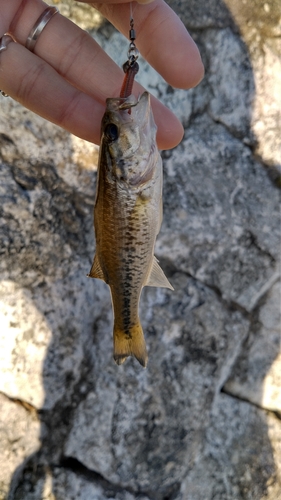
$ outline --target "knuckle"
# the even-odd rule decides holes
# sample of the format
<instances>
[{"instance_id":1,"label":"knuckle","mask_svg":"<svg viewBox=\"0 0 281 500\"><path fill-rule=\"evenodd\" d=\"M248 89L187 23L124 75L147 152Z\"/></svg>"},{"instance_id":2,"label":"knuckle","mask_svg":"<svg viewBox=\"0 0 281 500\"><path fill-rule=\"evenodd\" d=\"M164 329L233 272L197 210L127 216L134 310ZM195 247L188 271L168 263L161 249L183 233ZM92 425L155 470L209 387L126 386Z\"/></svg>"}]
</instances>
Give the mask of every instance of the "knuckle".
<instances>
[{"instance_id":1,"label":"knuckle","mask_svg":"<svg viewBox=\"0 0 281 500\"><path fill-rule=\"evenodd\" d=\"M63 104L62 108L60 110L57 120L57 124L62 127L65 127L68 123L68 122L72 121L72 118L75 113L76 108L79 106L79 98L80 94L78 90L74 90L72 96L68 99L67 103Z\"/></svg>"},{"instance_id":2,"label":"knuckle","mask_svg":"<svg viewBox=\"0 0 281 500\"><path fill-rule=\"evenodd\" d=\"M32 92L34 92L36 88L42 79L43 74L45 69L45 63L38 61L35 65L29 66L19 81L18 89L17 90L17 94L21 101L26 102L30 101L30 96Z\"/></svg>"}]
</instances>

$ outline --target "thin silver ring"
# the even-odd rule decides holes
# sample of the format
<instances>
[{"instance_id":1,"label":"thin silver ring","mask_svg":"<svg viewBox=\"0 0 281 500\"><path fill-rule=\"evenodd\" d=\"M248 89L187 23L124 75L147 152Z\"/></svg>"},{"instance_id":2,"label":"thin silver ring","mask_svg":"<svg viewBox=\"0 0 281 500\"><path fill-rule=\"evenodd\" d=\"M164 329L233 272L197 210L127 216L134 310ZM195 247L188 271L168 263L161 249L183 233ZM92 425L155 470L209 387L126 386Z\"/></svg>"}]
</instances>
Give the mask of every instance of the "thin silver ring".
<instances>
[{"instance_id":1,"label":"thin silver ring","mask_svg":"<svg viewBox=\"0 0 281 500\"><path fill-rule=\"evenodd\" d=\"M0 40L0 53L5 50L6 50L10 42L13 42L14 40L11 35L5 34L4 34ZM4 91L0 90L1 95L4 97L8 97L8 93L7 95Z\"/></svg>"},{"instance_id":2,"label":"thin silver ring","mask_svg":"<svg viewBox=\"0 0 281 500\"><path fill-rule=\"evenodd\" d=\"M41 15L39 17L31 30L25 45L27 49L33 52L37 41L43 30L54 15L58 13L60 11L54 5L53 7L49 7L45 9Z\"/></svg>"}]
</instances>

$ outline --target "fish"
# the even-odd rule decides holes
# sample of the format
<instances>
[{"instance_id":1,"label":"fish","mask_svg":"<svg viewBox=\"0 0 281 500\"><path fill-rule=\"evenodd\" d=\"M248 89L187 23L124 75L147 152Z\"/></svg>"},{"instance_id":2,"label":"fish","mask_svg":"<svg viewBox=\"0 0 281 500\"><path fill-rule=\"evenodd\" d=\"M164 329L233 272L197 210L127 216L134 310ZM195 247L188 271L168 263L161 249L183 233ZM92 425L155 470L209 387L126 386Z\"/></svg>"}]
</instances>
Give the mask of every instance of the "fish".
<instances>
[{"instance_id":1,"label":"fish","mask_svg":"<svg viewBox=\"0 0 281 500\"><path fill-rule=\"evenodd\" d=\"M139 316L139 305L142 288L146 286L165 287L173 289L154 255L155 242L162 223L162 186L163 182L162 161L156 142L156 127L152 112L149 93L145 92L138 98L131 96L106 99L106 109L101 124L101 139L98 168L96 195L94 210L94 224L96 240L96 250L89 277L101 279L109 285L114 315L113 340L114 360L120 366L128 356L134 356L142 366L146 367L148 359L147 349Z\"/></svg>"}]
</instances>

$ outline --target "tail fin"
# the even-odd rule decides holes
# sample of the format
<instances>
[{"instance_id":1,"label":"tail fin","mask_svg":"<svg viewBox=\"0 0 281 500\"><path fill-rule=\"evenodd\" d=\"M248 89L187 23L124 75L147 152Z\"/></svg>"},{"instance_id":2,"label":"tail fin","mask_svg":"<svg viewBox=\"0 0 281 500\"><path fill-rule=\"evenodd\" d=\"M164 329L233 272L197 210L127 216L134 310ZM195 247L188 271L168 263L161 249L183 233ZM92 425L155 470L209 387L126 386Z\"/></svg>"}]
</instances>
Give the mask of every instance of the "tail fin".
<instances>
[{"instance_id":1,"label":"tail fin","mask_svg":"<svg viewBox=\"0 0 281 500\"><path fill-rule=\"evenodd\" d=\"M146 367L148 359L144 336L141 324L139 322L130 328L129 334L125 333L125 332L114 325L114 358L115 362L119 365L123 363L126 359L130 355L135 357L143 367Z\"/></svg>"}]
</instances>

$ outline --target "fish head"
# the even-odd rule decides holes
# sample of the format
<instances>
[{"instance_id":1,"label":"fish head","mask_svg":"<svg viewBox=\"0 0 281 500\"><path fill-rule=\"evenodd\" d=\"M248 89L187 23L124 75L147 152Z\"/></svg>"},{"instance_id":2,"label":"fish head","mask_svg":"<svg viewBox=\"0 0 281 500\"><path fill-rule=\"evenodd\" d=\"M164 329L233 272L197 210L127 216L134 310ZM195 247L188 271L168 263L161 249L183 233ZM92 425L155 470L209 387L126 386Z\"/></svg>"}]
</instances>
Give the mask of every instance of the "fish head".
<instances>
[{"instance_id":1,"label":"fish head","mask_svg":"<svg viewBox=\"0 0 281 500\"><path fill-rule=\"evenodd\" d=\"M106 100L106 110L102 121L101 134L101 147L106 157L111 159L107 163L110 167L110 172L111 176L119 181L131 184L136 184L141 177L143 172L151 161L151 157L158 153L156 143L156 134L157 128L155 124L151 108L149 92L145 92L137 99L132 95L126 98L111 98Z\"/></svg>"}]
</instances>

